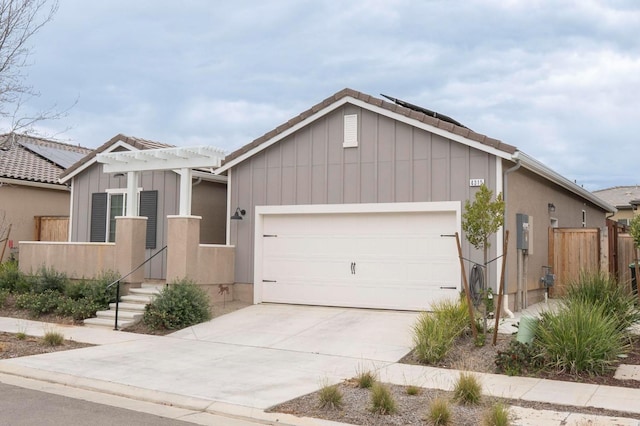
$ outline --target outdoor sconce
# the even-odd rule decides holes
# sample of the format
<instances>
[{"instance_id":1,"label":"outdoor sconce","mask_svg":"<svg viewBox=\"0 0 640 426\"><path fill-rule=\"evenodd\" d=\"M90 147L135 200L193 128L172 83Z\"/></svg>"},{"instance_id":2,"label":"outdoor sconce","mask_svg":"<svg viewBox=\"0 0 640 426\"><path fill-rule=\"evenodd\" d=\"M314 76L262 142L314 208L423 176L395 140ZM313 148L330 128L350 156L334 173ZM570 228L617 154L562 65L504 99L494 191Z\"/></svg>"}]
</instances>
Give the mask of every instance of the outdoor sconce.
<instances>
[{"instance_id":1,"label":"outdoor sconce","mask_svg":"<svg viewBox=\"0 0 640 426\"><path fill-rule=\"evenodd\" d=\"M242 209L241 210L238 206L234 214L230 219L233 220L243 220L243 216L246 214L246 210Z\"/></svg>"},{"instance_id":2,"label":"outdoor sconce","mask_svg":"<svg viewBox=\"0 0 640 426\"><path fill-rule=\"evenodd\" d=\"M554 204L552 203L548 203L548 211L551 213L555 212L556 208Z\"/></svg>"}]
</instances>

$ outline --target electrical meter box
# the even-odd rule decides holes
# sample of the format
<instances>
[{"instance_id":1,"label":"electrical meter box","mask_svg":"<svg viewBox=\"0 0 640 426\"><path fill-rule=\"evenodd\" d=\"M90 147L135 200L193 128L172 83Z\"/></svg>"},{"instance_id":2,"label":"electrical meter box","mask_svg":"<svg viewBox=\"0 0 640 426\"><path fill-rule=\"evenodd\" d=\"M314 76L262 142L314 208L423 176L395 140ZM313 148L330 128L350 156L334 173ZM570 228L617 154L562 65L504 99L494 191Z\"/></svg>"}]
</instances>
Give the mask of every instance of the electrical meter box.
<instances>
[{"instance_id":1,"label":"electrical meter box","mask_svg":"<svg viewBox=\"0 0 640 426\"><path fill-rule=\"evenodd\" d=\"M516 248L520 250L529 250L529 216L524 214L516 214L516 223L517 235Z\"/></svg>"}]
</instances>

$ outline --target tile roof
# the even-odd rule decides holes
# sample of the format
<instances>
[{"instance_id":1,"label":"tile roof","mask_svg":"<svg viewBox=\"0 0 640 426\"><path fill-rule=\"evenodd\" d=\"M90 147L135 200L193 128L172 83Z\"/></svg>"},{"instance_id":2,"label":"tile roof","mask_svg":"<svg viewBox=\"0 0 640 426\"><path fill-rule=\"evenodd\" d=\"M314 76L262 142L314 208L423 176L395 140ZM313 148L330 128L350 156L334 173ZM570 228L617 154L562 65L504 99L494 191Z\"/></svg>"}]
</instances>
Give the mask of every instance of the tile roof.
<instances>
[{"instance_id":1,"label":"tile roof","mask_svg":"<svg viewBox=\"0 0 640 426\"><path fill-rule=\"evenodd\" d=\"M81 157L89 153L91 149L41 138L13 133L0 135L0 177L21 180L54 184L58 184L58 178L72 159Z\"/></svg>"},{"instance_id":2,"label":"tile roof","mask_svg":"<svg viewBox=\"0 0 640 426\"><path fill-rule=\"evenodd\" d=\"M618 186L595 191L592 192L602 199L613 205L619 209L631 209L631 201L640 200L640 185L632 185L630 186Z\"/></svg>"},{"instance_id":3,"label":"tile roof","mask_svg":"<svg viewBox=\"0 0 640 426\"><path fill-rule=\"evenodd\" d=\"M127 136L122 134L118 134L96 149L89 152L86 156L69 168L59 176L62 178L70 174L95 158L97 154L102 152L114 144L120 141L128 144L140 150L162 148L171 148L176 146L135 137Z\"/></svg>"},{"instance_id":4,"label":"tile roof","mask_svg":"<svg viewBox=\"0 0 640 426\"><path fill-rule=\"evenodd\" d=\"M442 129L502 151L512 154L516 152L516 147L509 145L498 140L473 131L465 127L456 125L448 121L442 120L418 111L362 93L353 89L345 88L315 105L253 141L226 156L223 164L227 163L243 155L304 120L310 116L327 107L345 97L351 97L370 104L408 117L432 126Z\"/></svg>"}]
</instances>

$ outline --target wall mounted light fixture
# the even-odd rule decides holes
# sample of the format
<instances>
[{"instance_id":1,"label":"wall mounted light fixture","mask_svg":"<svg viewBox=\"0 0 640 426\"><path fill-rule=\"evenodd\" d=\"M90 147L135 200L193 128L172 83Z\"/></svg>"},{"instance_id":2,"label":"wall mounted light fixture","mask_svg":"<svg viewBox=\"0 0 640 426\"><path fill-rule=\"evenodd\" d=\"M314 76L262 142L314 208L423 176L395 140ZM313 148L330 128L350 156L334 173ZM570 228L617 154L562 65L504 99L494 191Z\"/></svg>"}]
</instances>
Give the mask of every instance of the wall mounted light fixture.
<instances>
[{"instance_id":1,"label":"wall mounted light fixture","mask_svg":"<svg viewBox=\"0 0 640 426\"><path fill-rule=\"evenodd\" d=\"M234 214L235 215L232 215L230 219L233 220L243 220L243 216L246 214L246 210L242 209L241 210L238 206Z\"/></svg>"},{"instance_id":2,"label":"wall mounted light fixture","mask_svg":"<svg viewBox=\"0 0 640 426\"><path fill-rule=\"evenodd\" d=\"M556 208L554 204L552 203L548 203L548 211L551 213L555 212Z\"/></svg>"}]
</instances>

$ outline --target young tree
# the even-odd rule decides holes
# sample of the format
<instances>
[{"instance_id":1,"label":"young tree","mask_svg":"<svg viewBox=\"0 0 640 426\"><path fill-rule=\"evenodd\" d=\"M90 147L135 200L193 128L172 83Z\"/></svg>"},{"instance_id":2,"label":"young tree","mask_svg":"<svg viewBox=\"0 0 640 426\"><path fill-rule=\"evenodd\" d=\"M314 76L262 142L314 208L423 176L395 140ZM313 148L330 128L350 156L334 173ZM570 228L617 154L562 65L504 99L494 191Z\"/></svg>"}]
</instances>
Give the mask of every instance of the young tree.
<instances>
[{"instance_id":1,"label":"young tree","mask_svg":"<svg viewBox=\"0 0 640 426\"><path fill-rule=\"evenodd\" d=\"M486 187L483 183L475 195L475 199L472 204L468 199L465 203L465 211L462 217L462 228L469 243L477 249L483 249L483 263L486 267L488 260L488 250L490 246L489 238L503 225L504 219L504 202L500 193L494 201L490 201L494 193Z\"/></svg>"},{"instance_id":2,"label":"young tree","mask_svg":"<svg viewBox=\"0 0 640 426\"><path fill-rule=\"evenodd\" d=\"M0 0L0 117L11 119L11 132L22 129L28 128L34 123L42 120L61 117L61 113L50 110L29 115L22 116L21 108L28 99L38 96L37 92L26 81L26 68L29 64L28 59L32 48L29 44L29 40L45 25L52 19L58 8L58 0Z\"/></svg>"},{"instance_id":3,"label":"young tree","mask_svg":"<svg viewBox=\"0 0 640 426\"><path fill-rule=\"evenodd\" d=\"M638 251L640 248L640 215L635 215L631 221L630 224L629 232L634 242L636 250L636 258L634 262L635 275L636 279L636 289L638 286L638 281L640 280L638 260ZM638 292L638 296L640 299L640 292Z\"/></svg>"}]
</instances>

